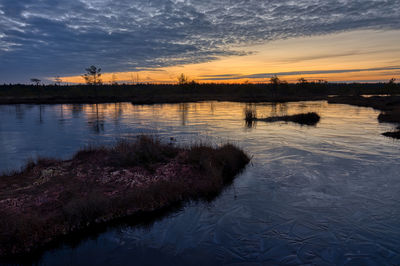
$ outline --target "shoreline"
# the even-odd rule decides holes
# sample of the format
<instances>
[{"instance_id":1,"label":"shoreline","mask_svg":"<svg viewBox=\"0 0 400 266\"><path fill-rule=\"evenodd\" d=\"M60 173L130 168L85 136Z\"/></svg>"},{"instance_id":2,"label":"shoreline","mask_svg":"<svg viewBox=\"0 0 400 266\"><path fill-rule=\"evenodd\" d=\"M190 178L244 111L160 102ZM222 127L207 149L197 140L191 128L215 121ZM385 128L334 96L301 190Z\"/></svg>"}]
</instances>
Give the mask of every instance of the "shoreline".
<instances>
[{"instance_id":1,"label":"shoreline","mask_svg":"<svg viewBox=\"0 0 400 266\"><path fill-rule=\"evenodd\" d=\"M398 93L400 85L396 84L376 83L321 83L312 82L303 84L286 84L256 83L230 84L203 83L175 84L146 84L90 85L28 85L18 84L0 85L0 104L9 104L28 103L32 104L83 103L103 103L130 102L137 104L176 103L206 101L260 102L285 102L292 101L325 100L331 95L349 96L354 95L377 95Z\"/></svg>"},{"instance_id":2,"label":"shoreline","mask_svg":"<svg viewBox=\"0 0 400 266\"><path fill-rule=\"evenodd\" d=\"M113 103L129 102L136 105L167 104L213 101L247 102L251 103L264 102L286 102L309 101L314 101L327 100L329 96L276 96L266 95L244 96L216 95L194 95L170 96L156 96L134 97L104 97L82 98L63 98L59 97L37 98L0 98L0 105L25 104L90 104Z\"/></svg>"},{"instance_id":3,"label":"shoreline","mask_svg":"<svg viewBox=\"0 0 400 266\"><path fill-rule=\"evenodd\" d=\"M377 118L380 123L388 123L396 125L393 131L391 131L382 133L383 136L390 137L396 139L400 139L400 96L371 96L373 97L353 96L347 97L341 96L337 96L328 99L328 103L343 104L354 105L352 106L369 107L378 110L381 112Z\"/></svg>"}]
</instances>

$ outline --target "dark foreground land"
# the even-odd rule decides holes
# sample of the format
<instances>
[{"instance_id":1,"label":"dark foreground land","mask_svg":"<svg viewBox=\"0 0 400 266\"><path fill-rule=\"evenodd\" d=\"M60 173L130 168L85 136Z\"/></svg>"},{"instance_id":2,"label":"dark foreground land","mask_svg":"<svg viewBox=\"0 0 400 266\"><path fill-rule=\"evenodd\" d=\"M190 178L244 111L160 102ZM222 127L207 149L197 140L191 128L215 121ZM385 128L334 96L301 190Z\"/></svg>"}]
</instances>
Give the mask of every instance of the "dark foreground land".
<instances>
[{"instance_id":1,"label":"dark foreground land","mask_svg":"<svg viewBox=\"0 0 400 266\"><path fill-rule=\"evenodd\" d=\"M81 231L97 224L103 224L124 217L152 212L186 200L206 199L217 195L249 162L248 156L238 148L230 144L215 148L203 145L199 145L188 148L181 148L168 144L163 144L153 138L141 137L135 142L120 142L112 147L87 148L80 151L70 160L41 159L34 163L30 163L20 172L0 176L0 257L7 257L35 252L68 234Z\"/></svg>"},{"instance_id":2,"label":"dark foreground land","mask_svg":"<svg viewBox=\"0 0 400 266\"><path fill-rule=\"evenodd\" d=\"M378 117L379 122L384 123L392 123L400 125L400 96L374 96L370 97L354 96L346 97L342 96L338 96L327 99L329 103L349 104L352 105L366 107L370 107L382 111ZM385 136L400 139L400 127L399 126L392 132L388 132L382 134Z\"/></svg>"},{"instance_id":3,"label":"dark foreground land","mask_svg":"<svg viewBox=\"0 0 400 266\"><path fill-rule=\"evenodd\" d=\"M61 86L49 85L45 86L23 85L4 85L0 86L0 104L33 103L47 104L68 103L96 103L119 102L131 102L135 104L174 103L205 101L225 101L248 102L281 102L311 100L324 100L330 95L340 95L345 96L367 94L391 94L400 92L400 86L397 84L386 84L382 83L372 84L363 84L359 83L349 84L321 83L291 84L204 84L191 83L182 85L154 84L120 85L98 85L94 86L86 85Z\"/></svg>"}]
</instances>

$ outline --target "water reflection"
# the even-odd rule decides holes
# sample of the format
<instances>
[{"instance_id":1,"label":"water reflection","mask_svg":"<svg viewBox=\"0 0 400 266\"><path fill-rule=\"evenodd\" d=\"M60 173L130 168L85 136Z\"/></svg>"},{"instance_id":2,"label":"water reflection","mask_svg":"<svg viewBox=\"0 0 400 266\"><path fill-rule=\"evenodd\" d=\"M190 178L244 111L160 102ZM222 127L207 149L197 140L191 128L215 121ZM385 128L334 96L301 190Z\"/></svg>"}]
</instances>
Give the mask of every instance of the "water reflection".
<instances>
[{"instance_id":1,"label":"water reflection","mask_svg":"<svg viewBox=\"0 0 400 266\"><path fill-rule=\"evenodd\" d=\"M43 113L45 112L45 108L44 106L40 104L39 107L39 123L42 124L43 122Z\"/></svg>"},{"instance_id":2,"label":"water reflection","mask_svg":"<svg viewBox=\"0 0 400 266\"><path fill-rule=\"evenodd\" d=\"M215 111L215 104L216 103L212 102L210 104L210 115L214 115Z\"/></svg>"},{"instance_id":3,"label":"water reflection","mask_svg":"<svg viewBox=\"0 0 400 266\"><path fill-rule=\"evenodd\" d=\"M355 122L365 127L365 120L371 121L375 136L387 130L390 126L377 124L375 111L364 108L358 108L340 105L329 105L325 102L275 103L263 103L251 104L247 103L205 102L201 103L167 104L163 105L133 105L129 103L97 104L29 105L17 105L3 106L0 112L4 127L9 129L0 133L16 147L11 150L24 151L23 156L15 152L4 154L3 159L0 163L0 168L13 168L25 161L27 157L38 155L42 151L47 155L59 156L60 145L58 141L62 140L62 145L67 146L69 151L77 149L76 144L85 145L89 142L110 141L131 135L147 133L162 135L173 135L177 128L186 132L184 142L192 142L199 137L199 133L218 132L226 140L235 139L238 132L253 132L259 134L273 134L283 130L282 123L269 124L265 123L246 123L244 119L244 111L249 110L255 111L258 117L289 115L314 111L321 115L323 124L318 124L318 128L341 128L341 134L352 131ZM53 151L49 152L45 147L50 143L42 144L43 139L56 141L50 146ZM284 125L289 135L292 129L296 132L300 129L294 125ZM344 115L349 117L346 113L351 114L352 123L348 123L340 117ZM68 130L56 127L57 124L61 126L67 126ZM37 121L37 125L32 125L31 121ZM8 115L13 113L15 119ZM46 123L46 128L40 126ZM303 133L307 129L301 129ZM34 134L26 134L30 131ZM6 146L10 143L2 143ZM368 117L365 112L369 112ZM34 144L31 148L30 143Z\"/></svg>"},{"instance_id":4,"label":"water reflection","mask_svg":"<svg viewBox=\"0 0 400 266\"><path fill-rule=\"evenodd\" d=\"M101 111L99 114L99 106L100 105L96 104L92 106L93 108L92 112L91 112L87 115L88 123L90 127L95 133L99 133L104 131L104 111Z\"/></svg>"},{"instance_id":5,"label":"water reflection","mask_svg":"<svg viewBox=\"0 0 400 266\"><path fill-rule=\"evenodd\" d=\"M181 125L184 126L187 124L188 114L189 108L189 104L187 103L179 103L178 106L178 113L180 114L181 120ZM196 112L196 109L195 110Z\"/></svg>"},{"instance_id":6,"label":"water reflection","mask_svg":"<svg viewBox=\"0 0 400 266\"><path fill-rule=\"evenodd\" d=\"M60 113L59 111L59 117L58 121L60 125L64 125L65 124L64 111L64 106L65 105L61 104L59 106Z\"/></svg>"},{"instance_id":7,"label":"water reflection","mask_svg":"<svg viewBox=\"0 0 400 266\"><path fill-rule=\"evenodd\" d=\"M72 112L73 117L75 118L79 118L80 115L83 111L83 105L81 104L73 104L69 106L71 108L69 108Z\"/></svg>"},{"instance_id":8,"label":"water reflection","mask_svg":"<svg viewBox=\"0 0 400 266\"><path fill-rule=\"evenodd\" d=\"M251 129L251 128L255 128L257 124L257 121L252 118L258 118L257 113L257 104L255 104L247 103L244 108L243 111L243 119L245 123L245 127Z\"/></svg>"},{"instance_id":9,"label":"water reflection","mask_svg":"<svg viewBox=\"0 0 400 266\"><path fill-rule=\"evenodd\" d=\"M219 197L211 203L189 203L180 210L146 228L141 228L122 225L107 230L95 239L88 239L74 247L66 246L45 254L42 260L43 264L85 265L131 264L133 260L139 264L167 265L258 264L303 264L326 265L338 264L383 265L400 263L400 184L398 180L400 143L379 135L393 126L377 123L378 112L372 109L340 105L330 105L325 102L305 102L281 104L262 103L254 104L219 102L134 106L129 103L89 105L13 105L0 107L0 170L17 169L27 158L38 155L68 158L80 147L93 142L112 143L117 139L145 133L158 135L167 142L173 136L179 143L188 144L203 140L217 144L228 141L238 144L253 156L252 165ZM247 108L253 110L261 117L313 112L320 114L322 121L315 127L303 127L290 123L258 123L256 127L244 124L244 112ZM61 118L64 126L58 125Z\"/></svg>"},{"instance_id":10,"label":"water reflection","mask_svg":"<svg viewBox=\"0 0 400 266\"><path fill-rule=\"evenodd\" d=\"M123 114L123 104L121 103L115 103L114 106L114 112L112 116L113 121L114 119L115 124L119 124L120 119Z\"/></svg>"},{"instance_id":11,"label":"water reflection","mask_svg":"<svg viewBox=\"0 0 400 266\"><path fill-rule=\"evenodd\" d=\"M16 117L18 120L22 120L24 117L25 111L22 107L21 105L15 105L15 111Z\"/></svg>"}]
</instances>

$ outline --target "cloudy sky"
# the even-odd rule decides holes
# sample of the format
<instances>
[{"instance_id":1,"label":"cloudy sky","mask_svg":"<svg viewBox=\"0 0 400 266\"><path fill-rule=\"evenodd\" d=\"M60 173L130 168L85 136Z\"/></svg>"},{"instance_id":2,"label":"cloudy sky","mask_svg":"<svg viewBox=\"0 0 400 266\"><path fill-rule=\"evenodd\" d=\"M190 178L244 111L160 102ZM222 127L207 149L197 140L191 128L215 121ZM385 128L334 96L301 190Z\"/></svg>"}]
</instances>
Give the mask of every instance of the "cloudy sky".
<instances>
[{"instance_id":1,"label":"cloudy sky","mask_svg":"<svg viewBox=\"0 0 400 266\"><path fill-rule=\"evenodd\" d=\"M174 82L179 73L184 73L197 81L236 82L246 80L263 81L272 75L277 74L289 80L302 76L312 79L326 79L334 81L366 81L385 80L391 77L400 77L400 0L200 0L4 0L0 0L0 82L18 82L27 83L32 76L44 80L57 76L66 77L66 81L80 82L79 75L90 65L102 66L105 80L110 79L113 73L118 80L134 80L139 76L140 81L163 82Z\"/></svg>"}]
</instances>

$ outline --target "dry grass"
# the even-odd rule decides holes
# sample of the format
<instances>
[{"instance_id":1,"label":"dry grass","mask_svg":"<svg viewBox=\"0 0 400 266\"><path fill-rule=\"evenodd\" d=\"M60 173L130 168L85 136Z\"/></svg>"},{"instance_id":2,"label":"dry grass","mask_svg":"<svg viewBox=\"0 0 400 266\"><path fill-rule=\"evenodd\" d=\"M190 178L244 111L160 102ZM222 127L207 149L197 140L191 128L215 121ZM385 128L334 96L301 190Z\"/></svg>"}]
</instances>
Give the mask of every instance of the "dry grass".
<instances>
[{"instance_id":1,"label":"dry grass","mask_svg":"<svg viewBox=\"0 0 400 266\"><path fill-rule=\"evenodd\" d=\"M247 122L251 122L257 119L257 114L255 110L250 108L246 108L244 112L245 112L245 121Z\"/></svg>"},{"instance_id":2,"label":"dry grass","mask_svg":"<svg viewBox=\"0 0 400 266\"><path fill-rule=\"evenodd\" d=\"M0 256L12 255L34 251L66 234L85 229L95 224L103 223L138 213L155 211L185 200L206 199L219 193L245 166L249 161L248 155L230 143L217 148L204 145L196 145L185 149L166 144L162 144L159 140L142 136L134 142L121 141L112 147L88 147L78 152L72 159L67 161L44 159L29 163L22 171L0 177Z\"/></svg>"}]
</instances>

